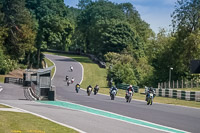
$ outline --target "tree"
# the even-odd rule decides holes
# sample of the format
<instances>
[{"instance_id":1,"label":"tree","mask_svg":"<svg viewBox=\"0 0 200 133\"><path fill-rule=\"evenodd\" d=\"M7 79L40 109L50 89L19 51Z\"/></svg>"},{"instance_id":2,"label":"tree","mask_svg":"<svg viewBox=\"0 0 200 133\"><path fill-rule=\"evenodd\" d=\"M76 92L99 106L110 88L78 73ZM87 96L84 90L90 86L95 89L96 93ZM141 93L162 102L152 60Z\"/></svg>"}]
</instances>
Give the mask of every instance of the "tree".
<instances>
[{"instance_id":1,"label":"tree","mask_svg":"<svg viewBox=\"0 0 200 133\"><path fill-rule=\"evenodd\" d=\"M79 0L78 7L82 10L86 8L86 6L92 2L92 0Z\"/></svg>"},{"instance_id":2,"label":"tree","mask_svg":"<svg viewBox=\"0 0 200 133\"><path fill-rule=\"evenodd\" d=\"M5 14L1 11L3 6L3 1L0 1L0 48L3 49L3 45L6 37L7 37L7 28L5 26L3 22L4 16Z\"/></svg>"},{"instance_id":3,"label":"tree","mask_svg":"<svg viewBox=\"0 0 200 133\"><path fill-rule=\"evenodd\" d=\"M182 29L183 28L187 30L187 31L191 33L191 32L199 29L200 25L200 1L198 0L178 0L176 4L175 9L172 15L173 21L172 19L172 23L175 31L177 29L178 31Z\"/></svg>"},{"instance_id":4,"label":"tree","mask_svg":"<svg viewBox=\"0 0 200 133\"><path fill-rule=\"evenodd\" d=\"M176 58L175 62L174 60L174 64L176 67L176 74L180 77L189 75L189 69L190 61L194 59L199 59L200 57L198 53L199 53L200 49L199 44L200 46L199 40L200 20L200 1L198 0L178 0L175 7L175 11L174 11L172 16L173 18L172 22L174 27L174 33L173 35L176 39L173 45L172 46L173 57L171 58Z\"/></svg>"},{"instance_id":5,"label":"tree","mask_svg":"<svg viewBox=\"0 0 200 133\"><path fill-rule=\"evenodd\" d=\"M26 5L33 15L37 19L38 23L37 35L36 39L37 57L37 62L38 60L37 67L41 66L41 48L44 49L49 48L53 48L61 50L67 50L69 46L71 43L71 35L73 32L73 27L74 21L72 24L69 20L73 21L73 18L69 12L68 7L66 7L63 0L26 0L27 4Z\"/></svg>"},{"instance_id":6,"label":"tree","mask_svg":"<svg viewBox=\"0 0 200 133\"><path fill-rule=\"evenodd\" d=\"M23 60L25 55L25 53L32 53L30 52L34 51L34 44L36 32L34 30L34 26L32 17L30 13L25 7L25 1L23 0L6 0L3 4L3 11L5 15L4 20L4 24L8 30L8 37L6 37L4 45L6 48L6 53L10 55L11 59L18 60Z\"/></svg>"},{"instance_id":7,"label":"tree","mask_svg":"<svg viewBox=\"0 0 200 133\"><path fill-rule=\"evenodd\" d=\"M151 83L153 76L153 67L148 64L148 60L145 58L144 57L137 60L130 55L129 55L122 53L121 54L117 53L110 52L105 55L105 59L107 63L108 69L108 79L113 79L115 83L124 83L137 85L141 85L141 86L145 84L148 85Z\"/></svg>"},{"instance_id":8,"label":"tree","mask_svg":"<svg viewBox=\"0 0 200 133\"><path fill-rule=\"evenodd\" d=\"M87 49L87 51L85 52L92 53L102 56L100 57L102 57L105 52L102 53L102 42L103 44L102 32L108 31L108 28L114 28L120 21L125 19L125 17L123 13L120 9L120 8L115 5L114 3L103 0L101 0L94 2L90 2L86 7L80 14L77 19L78 19L77 22L78 25L77 29L85 36L81 36L84 38L86 44L82 46L86 46L86 48L81 48L83 49ZM105 36L106 32L104 35Z\"/></svg>"},{"instance_id":9,"label":"tree","mask_svg":"<svg viewBox=\"0 0 200 133\"><path fill-rule=\"evenodd\" d=\"M119 23L117 24L109 27L104 31L102 31L101 38L102 39L99 45L100 49L99 47L100 50L97 49L99 48L97 47L96 46L97 52L101 51L101 52L103 55L107 53L108 52L114 52L119 53L129 46L130 49L139 49L138 46L138 42L136 32L134 32L128 24L124 23Z\"/></svg>"},{"instance_id":10,"label":"tree","mask_svg":"<svg viewBox=\"0 0 200 133\"><path fill-rule=\"evenodd\" d=\"M140 15L133 5L130 3L122 3L118 5L121 10L122 10L126 17L126 21L134 28L138 35L141 39L141 41L145 42L146 43L147 43L149 38L153 36L154 36L152 29L150 29L150 25L141 19Z\"/></svg>"}]
</instances>

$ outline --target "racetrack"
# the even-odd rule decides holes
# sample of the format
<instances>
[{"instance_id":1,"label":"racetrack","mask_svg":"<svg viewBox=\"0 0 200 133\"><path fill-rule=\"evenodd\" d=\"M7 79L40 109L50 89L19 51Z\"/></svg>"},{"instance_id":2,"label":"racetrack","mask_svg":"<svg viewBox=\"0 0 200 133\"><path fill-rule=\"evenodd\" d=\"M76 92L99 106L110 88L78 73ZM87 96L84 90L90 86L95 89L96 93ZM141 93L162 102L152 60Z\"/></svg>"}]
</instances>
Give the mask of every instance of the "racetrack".
<instances>
[{"instance_id":1,"label":"racetrack","mask_svg":"<svg viewBox=\"0 0 200 133\"><path fill-rule=\"evenodd\" d=\"M155 103L151 106L147 106L145 102L133 100L131 103L126 103L124 98L117 98L113 101L111 101L109 96L101 95L98 94L96 95L87 96L85 91L80 90L78 94L75 91L75 84L80 82L82 79L82 66L77 62L69 58L59 56L51 55L45 55L55 63L56 67L56 74L53 80L53 84L56 86L56 94L57 100L65 101L74 103L101 110L115 113L120 115L145 121L161 125L178 129L190 132L198 133L200 130L199 122L200 124L200 109L177 106L171 105L159 104ZM4 89L0 94L0 103L6 103L6 104L21 108L46 117L56 121L62 123L72 126L86 132L100 132L98 133L106 132L110 133L111 132L119 133L132 132L162 132L162 131L137 125L110 118L92 114L85 111L81 111L63 107L59 106L59 107L41 103L24 100L23 93L23 89L14 85L4 84L2 85ZM68 75L70 79L73 77L75 78L75 83L68 86L66 85L65 76ZM69 69L70 65L73 65L74 71L70 73Z\"/></svg>"},{"instance_id":2,"label":"racetrack","mask_svg":"<svg viewBox=\"0 0 200 133\"><path fill-rule=\"evenodd\" d=\"M111 101L109 96L99 95L92 95L89 97L87 96L85 91L81 91L77 94L75 93L74 86L76 84L67 87L65 81L63 81L65 75L74 76L76 83L80 82L81 78L80 79L81 69L81 65L67 58L51 55L46 56L51 59L56 64L57 70L55 77L53 81L57 88L57 99L59 100L68 101L95 108L112 112L126 116L147 121L162 125L179 129L191 132L200 132L200 125L199 127L200 120L200 109L191 108L171 105L160 104L154 103L153 106L146 106L146 102L136 101L134 100L130 103L126 103L124 98L117 98L113 101ZM72 64L74 68L74 72L69 72L69 66Z\"/></svg>"}]
</instances>

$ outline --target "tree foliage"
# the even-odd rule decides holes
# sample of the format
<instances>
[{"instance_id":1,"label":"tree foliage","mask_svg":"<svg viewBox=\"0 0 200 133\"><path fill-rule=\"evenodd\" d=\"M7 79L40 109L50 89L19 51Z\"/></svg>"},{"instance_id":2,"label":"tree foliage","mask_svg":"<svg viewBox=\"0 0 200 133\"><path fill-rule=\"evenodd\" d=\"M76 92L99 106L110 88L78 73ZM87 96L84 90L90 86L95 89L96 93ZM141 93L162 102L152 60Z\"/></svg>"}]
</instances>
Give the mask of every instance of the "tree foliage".
<instances>
[{"instance_id":1,"label":"tree foliage","mask_svg":"<svg viewBox=\"0 0 200 133\"><path fill-rule=\"evenodd\" d=\"M15 60L19 59L23 59L26 52L34 51L34 45L35 33L33 29L32 17L31 16L29 12L25 7L25 1L23 0L7 0L6 2L5 0L3 7L3 11L5 15L3 20L6 28L8 29L8 37L6 37L4 45L6 47L6 51L11 57L11 59L15 59Z\"/></svg>"},{"instance_id":2,"label":"tree foliage","mask_svg":"<svg viewBox=\"0 0 200 133\"><path fill-rule=\"evenodd\" d=\"M173 36L176 38L174 43L171 48L173 52L172 54L174 59L175 58L177 59L173 61L174 66L176 66L176 74L180 77L184 77L190 74L189 69L190 61L194 59L199 59L200 57L198 53L199 53L200 49L199 50L200 45L199 41L200 21L200 1L198 0L178 0L174 10L172 17L173 17L173 21L174 30L176 31Z\"/></svg>"},{"instance_id":3,"label":"tree foliage","mask_svg":"<svg viewBox=\"0 0 200 133\"><path fill-rule=\"evenodd\" d=\"M106 61L108 65L108 78L113 79L115 83L123 83L139 85L157 85L158 82L167 81L169 77L169 68L173 66L172 79L179 79L190 75L189 66L191 60L200 58L199 54L200 50L200 0L177 0L172 17L173 32L168 33L163 29L156 35L145 21L141 19L140 15L132 3L124 3L118 4L105 0L79 0L78 8L70 7L66 6L63 0L0 0L0 73L6 73L14 68L17 62L26 64L30 67L36 66L40 67L43 56L40 51L43 49L53 49L67 51L72 50L95 55L102 60Z\"/></svg>"}]
</instances>

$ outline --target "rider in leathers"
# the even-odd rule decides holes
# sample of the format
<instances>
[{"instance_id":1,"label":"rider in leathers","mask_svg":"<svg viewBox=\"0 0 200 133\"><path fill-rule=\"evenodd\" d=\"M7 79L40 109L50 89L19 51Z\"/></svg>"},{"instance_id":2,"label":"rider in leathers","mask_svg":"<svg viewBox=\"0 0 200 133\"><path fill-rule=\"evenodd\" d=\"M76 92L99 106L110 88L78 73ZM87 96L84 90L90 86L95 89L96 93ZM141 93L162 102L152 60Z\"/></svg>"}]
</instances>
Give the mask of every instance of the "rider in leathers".
<instances>
[{"instance_id":1,"label":"rider in leathers","mask_svg":"<svg viewBox=\"0 0 200 133\"><path fill-rule=\"evenodd\" d=\"M126 93L126 97L128 95L129 91L132 91L132 96L134 92L134 87L133 89L132 85L129 85L127 88Z\"/></svg>"},{"instance_id":2,"label":"rider in leathers","mask_svg":"<svg viewBox=\"0 0 200 133\"><path fill-rule=\"evenodd\" d=\"M110 95L112 91L115 90L116 90L116 95L118 90L115 86L112 86L110 89Z\"/></svg>"},{"instance_id":3,"label":"rider in leathers","mask_svg":"<svg viewBox=\"0 0 200 133\"><path fill-rule=\"evenodd\" d=\"M147 100L147 99L151 92L152 94L153 92L153 99L155 96L155 92L153 88L151 87L150 87L147 92L146 95L146 102Z\"/></svg>"}]
</instances>

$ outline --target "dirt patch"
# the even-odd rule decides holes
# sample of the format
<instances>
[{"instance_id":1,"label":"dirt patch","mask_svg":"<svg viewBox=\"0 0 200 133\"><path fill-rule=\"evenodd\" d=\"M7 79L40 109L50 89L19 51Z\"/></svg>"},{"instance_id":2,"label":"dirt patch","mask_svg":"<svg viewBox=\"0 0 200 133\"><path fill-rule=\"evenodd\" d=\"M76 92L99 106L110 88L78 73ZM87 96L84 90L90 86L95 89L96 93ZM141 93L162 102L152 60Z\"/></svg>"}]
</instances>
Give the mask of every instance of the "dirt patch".
<instances>
[{"instance_id":1,"label":"dirt patch","mask_svg":"<svg viewBox=\"0 0 200 133\"><path fill-rule=\"evenodd\" d=\"M23 74L25 71L26 70L19 69L15 70L14 70L8 74L3 77L12 77L19 78L23 78Z\"/></svg>"}]
</instances>

